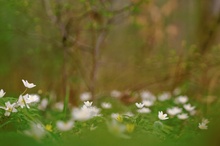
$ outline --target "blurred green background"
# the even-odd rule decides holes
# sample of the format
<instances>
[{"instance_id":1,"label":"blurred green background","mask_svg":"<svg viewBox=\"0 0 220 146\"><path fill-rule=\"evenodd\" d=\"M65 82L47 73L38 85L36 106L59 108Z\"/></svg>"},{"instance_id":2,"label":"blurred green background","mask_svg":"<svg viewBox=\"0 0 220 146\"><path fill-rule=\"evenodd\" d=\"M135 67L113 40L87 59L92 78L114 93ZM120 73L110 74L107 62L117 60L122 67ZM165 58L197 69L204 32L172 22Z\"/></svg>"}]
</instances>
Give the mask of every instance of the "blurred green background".
<instances>
[{"instance_id":1,"label":"blurred green background","mask_svg":"<svg viewBox=\"0 0 220 146\"><path fill-rule=\"evenodd\" d=\"M35 1L31 0L0 0L0 87L6 91L8 96L15 94L20 93L24 90L22 84L21 79L25 79L36 84L38 88L31 90L34 92L41 90L44 92L53 92L57 95L59 99L63 99L66 92L66 88L69 87L70 99L72 102L82 91L91 91L93 95L99 93L108 92L113 89L124 90L137 90L148 89L156 93L164 91L173 91L175 87L180 87L194 98L202 102L210 103L214 102L219 94L220 61L219 34L220 12L220 2L217 0L207 0L202 1L198 0L90 0L39 0Z\"/></svg>"}]
</instances>

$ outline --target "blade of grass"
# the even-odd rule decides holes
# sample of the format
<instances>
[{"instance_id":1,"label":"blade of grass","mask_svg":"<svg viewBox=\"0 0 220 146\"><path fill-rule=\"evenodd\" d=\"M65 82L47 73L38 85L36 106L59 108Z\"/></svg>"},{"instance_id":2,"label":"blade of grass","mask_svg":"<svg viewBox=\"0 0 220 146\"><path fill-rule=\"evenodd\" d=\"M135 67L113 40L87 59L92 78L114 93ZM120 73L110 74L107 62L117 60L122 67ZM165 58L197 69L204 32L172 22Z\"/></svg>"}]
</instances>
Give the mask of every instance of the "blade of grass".
<instances>
[{"instance_id":1,"label":"blade of grass","mask_svg":"<svg viewBox=\"0 0 220 146\"><path fill-rule=\"evenodd\" d=\"M65 99L64 100L63 113L63 119L66 119L67 117L67 112L69 100L69 86L67 86L66 91Z\"/></svg>"}]
</instances>

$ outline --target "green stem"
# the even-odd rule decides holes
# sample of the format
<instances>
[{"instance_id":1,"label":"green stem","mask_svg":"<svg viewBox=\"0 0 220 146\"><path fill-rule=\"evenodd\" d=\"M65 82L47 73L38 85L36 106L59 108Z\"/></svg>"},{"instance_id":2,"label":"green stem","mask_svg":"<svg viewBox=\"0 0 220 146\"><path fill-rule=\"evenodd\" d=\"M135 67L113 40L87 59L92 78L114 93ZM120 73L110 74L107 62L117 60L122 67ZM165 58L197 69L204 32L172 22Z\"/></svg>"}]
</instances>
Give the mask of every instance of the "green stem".
<instances>
[{"instance_id":1,"label":"green stem","mask_svg":"<svg viewBox=\"0 0 220 146\"><path fill-rule=\"evenodd\" d=\"M24 95L27 90L27 87L22 94L20 95Z\"/></svg>"},{"instance_id":2,"label":"green stem","mask_svg":"<svg viewBox=\"0 0 220 146\"><path fill-rule=\"evenodd\" d=\"M69 100L69 86L67 86L66 90L66 94L64 102L63 112L64 120L66 118L68 106Z\"/></svg>"},{"instance_id":3,"label":"green stem","mask_svg":"<svg viewBox=\"0 0 220 146\"><path fill-rule=\"evenodd\" d=\"M27 111L28 113L29 111L29 110L26 102L23 96L22 97L24 104L25 102L25 107Z\"/></svg>"},{"instance_id":4,"label":"green stem","mask_svg":"<svg viewBox=\"0 0 220 146\"><path fill-rule=\"evenodd\" d=\"M1 125L0 124L0 129L6 125L12 121L8 121L6 122Z\"/></svg>"}]
</instances>

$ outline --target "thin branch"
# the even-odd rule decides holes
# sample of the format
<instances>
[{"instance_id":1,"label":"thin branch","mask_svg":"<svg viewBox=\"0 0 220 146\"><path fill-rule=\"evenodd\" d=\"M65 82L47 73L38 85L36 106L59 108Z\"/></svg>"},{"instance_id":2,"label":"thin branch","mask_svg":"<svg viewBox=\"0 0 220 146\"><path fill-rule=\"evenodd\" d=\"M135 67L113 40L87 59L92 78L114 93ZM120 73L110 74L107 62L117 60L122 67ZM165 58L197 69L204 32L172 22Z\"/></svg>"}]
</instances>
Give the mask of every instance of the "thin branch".
<instances>
[{"instance_id":1,"label":"thin branch","mask_svg":"<svg viewBox=\"0 0 220 146\"><path fill-rule=\"evenodd\" d=\"M47 14L50 19L51 19L52 23L57 24L57 16L53 14L55 13L53 12L49 1L47 0L42 0Z\"/></svg>"},{"instance_id":2,"label":"thin branch","mask_svg":"<svg viewBox=\"0 0 220 146\"><path fill-rule=\"evenodd\" d=\"M220 22L220 14L219 14L217 19L216 20L215 24L214 24L210 30L209 30L207 39L205 41L202 45L201 53L204 54L208 48L210 43L213 39L218 31L217 30L219 26Z\"/></svg>"},{"instance_id":3,"label":"thin branch","mask_svg":"<svg viewBox=\"0 0 220 146\"><path fill-rule=\"evenodd\" d=\"M131 9L129 8L133 8L132 7L141 5L144 1L145 0L140 0L140 1L135 3L133 2L132 2L128 5L123 7L120 9L115 10L109 9L105 7L106 10L114 14L119 14L124 12Z\"/></svg>"},{"instance_id":4,"label":"thin branch","mask_svg":"<svg viewBox=\"0 0 220 146\"><path fill-rule=\"evenodd\" d=\"M96 41L95 46L93 52L93 61L91 75L91 82L90 89L92 93L92 97L94 98L96 86L97 74L97 73L99 66L99 62L98 62L100 50L101 45L103 42L105 38L107 31L106 29L102 29L102 30L99 35Z\"/></svg>"}]
</instances>

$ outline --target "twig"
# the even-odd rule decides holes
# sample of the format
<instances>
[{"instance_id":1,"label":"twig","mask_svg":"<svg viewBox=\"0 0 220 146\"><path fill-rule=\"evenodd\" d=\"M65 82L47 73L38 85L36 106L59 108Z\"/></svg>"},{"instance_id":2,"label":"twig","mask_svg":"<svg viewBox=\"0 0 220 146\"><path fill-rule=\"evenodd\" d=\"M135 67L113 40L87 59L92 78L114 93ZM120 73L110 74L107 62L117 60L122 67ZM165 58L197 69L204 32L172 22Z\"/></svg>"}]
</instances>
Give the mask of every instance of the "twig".
<instances>
[{"instance_id":1,"label":"twig","mask_svg":"<svg viewBox=\"0 0 220 146\"><path fill-rule=\"evenodd\" d=\"M51 19L52 23L56 24L57 23L57 19L56 14L55 16L51 8L50 4L48 0L42 0L47 14L50 19Z\"/></svg>"},{"instance_id":2,"label":"twig","mask_svg":"<svg viewBox=\"0 0 220 146\"><path fill-rule=\"evenodd\" d=\"M93 61L91 75L91 82L90 89L92 93L92 97L94 98L96 86L97 74L97 73L99 66L99 62L98 62L100 50L101 45L103 42L105 38L107 31L106 29L102 29L102 30L99 35L95 44L95 46L93 50Z\"/></svg>"}]
</instances>

